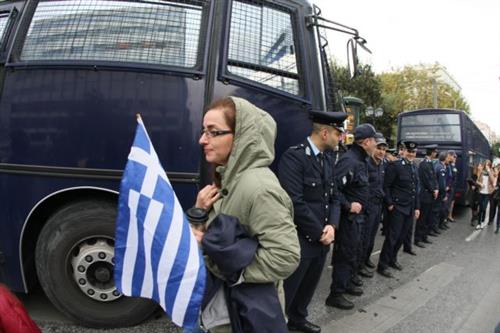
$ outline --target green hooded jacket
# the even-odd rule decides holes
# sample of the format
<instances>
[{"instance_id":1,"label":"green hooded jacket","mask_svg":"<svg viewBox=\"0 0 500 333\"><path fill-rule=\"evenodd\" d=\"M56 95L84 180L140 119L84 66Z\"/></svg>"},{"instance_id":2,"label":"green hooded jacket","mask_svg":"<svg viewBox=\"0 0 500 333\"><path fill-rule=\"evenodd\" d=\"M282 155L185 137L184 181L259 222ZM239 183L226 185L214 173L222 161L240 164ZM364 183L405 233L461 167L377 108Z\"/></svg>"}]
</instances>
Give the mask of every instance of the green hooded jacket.
<instances>
[{"instance_id":1,"label":"green hooded jacket","mask_svg":"<svg viewBox=\"0 0 500 333\"><path fill-rule=\"evenodd\" d=\"M247 227L251 235L258 237L259 247L252 263L246 267L243 273L243 281L251 283L278 282L285 279L293 273L297 267L300 259L300 247L296 230L293 220L293 205L288 195L282 188L276 176L269 168L274 159L274 144L276 136L276 123L270 115L242 98L231 97L236 107L236 125L232 150L226 166L219 166L216 170L221 176L221 190L222 196L213 206L212 217L221 213L237 217L241 223ZM207 266L213 273L219 275L216 265L208 261Z\"/></svg>"}]
</instances>

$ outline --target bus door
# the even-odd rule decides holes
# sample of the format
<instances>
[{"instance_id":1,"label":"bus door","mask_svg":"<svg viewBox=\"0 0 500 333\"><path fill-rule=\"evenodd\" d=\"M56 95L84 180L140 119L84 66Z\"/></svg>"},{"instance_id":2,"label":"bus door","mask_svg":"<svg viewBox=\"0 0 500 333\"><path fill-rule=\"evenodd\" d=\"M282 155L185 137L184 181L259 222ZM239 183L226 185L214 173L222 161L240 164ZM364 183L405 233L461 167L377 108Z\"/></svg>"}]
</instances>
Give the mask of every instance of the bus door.
<instances>
[{"instance_id":1,"label":"bus door","mask_svg":"<svg viewBox=\"0 0 500 333\"><path fill-rule=\"evenodd\" d=\"M306 85L308 74L318 73L318 69L308 71L304 68L312 65L313 53L306 57L304 45L304 37L307 32L304 25L303 9L290 0L279 6L278 1L272 3L263 3L258 1L228 0L228 7L223 42L220 53L219 71L214 90L214 98L229 95L243 97L271 114L278 124L278 132L276 146L276 156L279 157L283 151L291 145L302 141L310 132L310 123L307 110L312 107L311 98L312 84ZM309 53L316 49L311 45Z\"/></svg>"}]
</instances>

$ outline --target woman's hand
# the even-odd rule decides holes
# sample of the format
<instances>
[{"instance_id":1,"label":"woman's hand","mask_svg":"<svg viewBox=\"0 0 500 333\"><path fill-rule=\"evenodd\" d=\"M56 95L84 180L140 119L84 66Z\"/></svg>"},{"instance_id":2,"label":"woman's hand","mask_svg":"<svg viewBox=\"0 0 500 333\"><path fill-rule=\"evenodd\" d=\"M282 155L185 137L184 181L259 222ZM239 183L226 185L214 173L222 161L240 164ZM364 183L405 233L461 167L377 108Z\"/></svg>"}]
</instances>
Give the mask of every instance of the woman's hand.
<instances>
[{"instance_id":1,"label":"woman's hand","mask_svg":"<svg viewBox=\"0 0 500 333\"><path fill-rule=\"evenodd\" d=\"M195 207L204 209L208 212L212 207L215 201L217 201L220 197L220 193L218 192L218 188L216 185L212 184L213 185L208 185L204 187L204 188L200 190L197 196Z\"/></svg>"}]
</instances>

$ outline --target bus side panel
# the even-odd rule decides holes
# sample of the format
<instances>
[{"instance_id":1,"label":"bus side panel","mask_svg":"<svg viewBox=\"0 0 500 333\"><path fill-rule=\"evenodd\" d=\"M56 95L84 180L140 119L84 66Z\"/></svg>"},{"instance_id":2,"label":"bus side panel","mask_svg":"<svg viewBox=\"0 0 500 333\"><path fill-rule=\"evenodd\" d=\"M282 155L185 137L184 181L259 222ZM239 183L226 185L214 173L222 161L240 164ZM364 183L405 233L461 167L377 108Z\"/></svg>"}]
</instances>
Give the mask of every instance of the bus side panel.
<instances>
[{"instance_id":1,"label":"bus side panel","mask_svg":"<svg viewBox=\"0 0 500 333\"><path fill-rule=\"evenodd\" d=\"M141 114L160 159L167 172L179 172L193 174L194 178L199 172L201 150L197 142L201 125L205 81L178 76L132 72L77 70L26 69L7 72L0 107L0 163L36 166L107 169L123 170L134 136L137 112ZM0 174L0 249L7 258L7 275L4 279L13 290L21 290L19 254L19 240L24 221L35 204L51 193L68 187L89 185L108 188L118 191L119 181L92 181L83 179L61 180L57 178L44 176L15 176L4 172ZM197 186L194 182L177 184L172 182L183 208L190 207L194 202Z\"/></svg>"},{"instance_id":2,"label":"bus side panel","mask_svg":"<svg viewBox=\"0 0 500 333\"><path fill-rule=\"evenodd\" d=\"M118 182L114 181L91 181L83 179L78 180L36 176L20 175L0 174L0 200L2 204L1 212L2 218L0 222L0 249L5 255L5 274L2 278L6 284L15 291L19 292L24 291L21 272L22 266L20 259L20 244L24 223L32 208L42 199L61 189L71 188L81 186L92 186L110 189L111 190L118 190ZM24 253L25 258L28 262L32 262L34 253ZM27 276L27 280L33 280L33 277Z\"/></svg>"},{"instance_id":3,"label":"bus side panel","mask_svg":"<svg viewBox=\"0 0 500 333\"><path fill-rule=\"evenodd\" d=\"M4 132L0 160L5 163L28 164L70 167L120 169L124 168L136 126L136 114L140 112L160 158L168 172L198 172L201 151L197 143L201 122L204 81L168 75L113 71L69 70L48 70L16 70L7 74L2 99L0 103L0 128Z\"/></svg>"}]
</instances>

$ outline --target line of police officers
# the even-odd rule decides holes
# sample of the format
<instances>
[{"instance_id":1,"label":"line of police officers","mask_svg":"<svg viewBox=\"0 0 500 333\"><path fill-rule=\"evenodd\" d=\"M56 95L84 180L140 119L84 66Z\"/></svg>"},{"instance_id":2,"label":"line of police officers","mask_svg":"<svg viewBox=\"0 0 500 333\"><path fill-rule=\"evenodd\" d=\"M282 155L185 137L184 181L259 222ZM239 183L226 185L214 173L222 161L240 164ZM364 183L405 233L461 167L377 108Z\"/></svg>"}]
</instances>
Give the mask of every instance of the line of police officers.
<instances>
[{"instance_id":1,"label":"line of police officers","mask_svg":"<svg viewBox=\"0 0 500 333\"><path fill-rule=\"evenodd\" d=\"M332 269L332 281L326 305L349 310L355 306L344 294L359 296L364 293L361 287L363 283L359 276L372 277L375 266L378 273L389 278L393 277L388 267L403 270L397 259L397 253L405 242L404 251L415 254L411 248L414 218L417 222L414 245L424 247L423 243L430 243L426 236L433 233L442 213L442 199L435 168L432 161L436 153L436 146L428 146L426 158L418 170L413 162L415 158L417 146L412 142L401 142L400 158L390 162L385 158L387 146L386 139L369 124L362 124L355 128L354 141L349 150L341 155L336 164L334 151L338 146L346 116L343 112L320 112L310 111L313 127L311 134L301 143L288 149L281 157L278 174L281 185L288 193L294 204L294 221L297 227L301 249L301 260L298 268L284 283L289 330L305 332L320 332L321 328L307 320L307 309L319 281L330 247L333 242ZM382 215L386 222L384 228L385 239L377 267L370 259Z\"/></svg>"}]
</instances>

